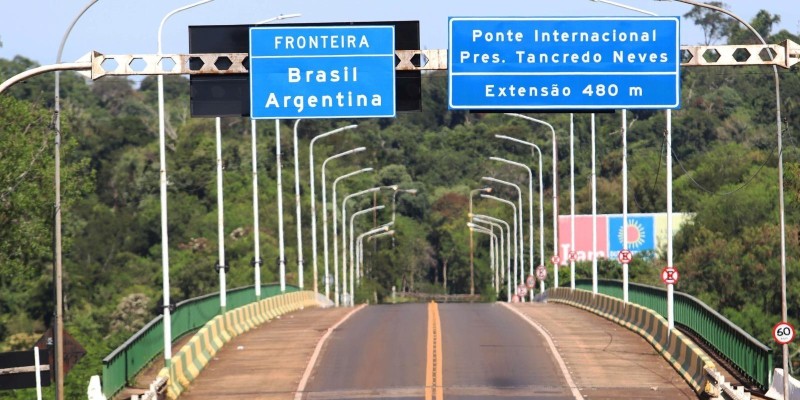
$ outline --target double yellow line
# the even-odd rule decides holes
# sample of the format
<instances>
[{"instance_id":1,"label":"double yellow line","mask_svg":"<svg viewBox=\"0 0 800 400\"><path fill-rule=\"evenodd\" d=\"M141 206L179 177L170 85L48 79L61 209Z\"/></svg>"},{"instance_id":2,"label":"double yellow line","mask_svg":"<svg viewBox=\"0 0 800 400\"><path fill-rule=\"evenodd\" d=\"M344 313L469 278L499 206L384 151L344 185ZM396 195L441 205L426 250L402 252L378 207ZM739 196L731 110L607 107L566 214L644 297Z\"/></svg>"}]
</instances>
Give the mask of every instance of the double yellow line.
<instances>
[{"instance_id":1,"label":"double yellow line","mask_svg":"<svg viewBox=\"0 0 800 400\"><path fill-rule=\"evenodd\" d=\"M443 373L442 360L443 356L442 347L442 336L441 324L439 316L438 305L432 301L428 306L427 350L425 400L443 400Z\"/></svg>"}]
</instances>

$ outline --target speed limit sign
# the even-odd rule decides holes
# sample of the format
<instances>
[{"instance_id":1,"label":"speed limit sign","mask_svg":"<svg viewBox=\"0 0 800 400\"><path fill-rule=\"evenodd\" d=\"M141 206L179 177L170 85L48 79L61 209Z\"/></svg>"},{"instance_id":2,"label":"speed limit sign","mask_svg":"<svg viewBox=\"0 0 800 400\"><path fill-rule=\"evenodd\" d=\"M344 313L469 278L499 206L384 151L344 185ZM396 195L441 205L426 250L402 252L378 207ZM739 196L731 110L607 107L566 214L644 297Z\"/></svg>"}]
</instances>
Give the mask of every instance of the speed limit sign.
<instances>
[{"instance_id":1,"label":"speed limit sign","mask_svg":"<svg viewBox=\"0 0 800 400\"><path fill-rule=\"evenodd\" d=\"M795 331L793 326L787 322L780 322L773 327L773 336L776 342L782 345L787 344L793 341L795 335Z\"/></svg>"},{"instance_id":2,"label":"speed limit sign","mask_svg":"<svg viewBox=\"0 0 800 400\"><path fill-rule=\"evenodd\" d=\"M526 296L528 292L528 288L523 284L519 284L517 288L517 295L522 297Z\"/></svg>"},{"instance_id":3,"label":"speed limit sign","mask_svg":"<svg viewBox=\"0 0 800 400\"><path fill-rule=\"evenodd\" d=\"M528 275L526 278L525 285L529 288L533 288L535 284L535 277L532 275Z\"/></svg>"}]
</instances>

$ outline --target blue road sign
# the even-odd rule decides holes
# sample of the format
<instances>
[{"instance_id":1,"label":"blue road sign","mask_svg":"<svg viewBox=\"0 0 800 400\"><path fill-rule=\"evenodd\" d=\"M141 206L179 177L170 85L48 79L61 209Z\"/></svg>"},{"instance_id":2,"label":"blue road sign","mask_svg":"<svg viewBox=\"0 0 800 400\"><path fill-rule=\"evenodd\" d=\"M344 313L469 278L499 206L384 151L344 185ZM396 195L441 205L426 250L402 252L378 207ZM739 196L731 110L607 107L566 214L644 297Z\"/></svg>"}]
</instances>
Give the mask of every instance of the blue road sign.
<instances>
[{"instance_id":1,"label":"blue road sign","mask_svg":"<svg viewBox=\"0 0 800 400\"><path fill-rule=\"evenodd\" d=\"M255 27L250 29L250 47L251 119L332 118L395 117L395 83L394 26L348 26L336 27L326 26L322 27Z\"/></svg>"},{"instance_id":2,"label":"blue road sign","mask_svg":"<svg viewBox=\"0 0 800 400\"><path fill-rule=\"evenodd\" d=\"M449 21L449 105L450 109L533 110L584 109L665 109L678 108L680 104L680 50L678 17L640 17L518 18L512 17L490 18L452 17Z\"/></svg>"}]
</instances>

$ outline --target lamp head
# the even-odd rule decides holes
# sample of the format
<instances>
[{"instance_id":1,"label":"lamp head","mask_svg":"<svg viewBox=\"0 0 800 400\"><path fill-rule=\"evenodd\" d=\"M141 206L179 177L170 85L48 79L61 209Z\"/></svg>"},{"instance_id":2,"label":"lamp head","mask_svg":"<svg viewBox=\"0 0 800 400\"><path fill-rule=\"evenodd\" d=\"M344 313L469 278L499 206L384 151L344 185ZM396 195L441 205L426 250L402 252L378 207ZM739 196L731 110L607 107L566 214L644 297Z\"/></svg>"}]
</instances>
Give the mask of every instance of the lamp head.
<instances>
[{"instance_id":1,"label":"lamp head","mask_svg":"<svg viewBox=\"0 0 800 400\"><path fill-rule=\"evenodd\" d=\"M410 194L415 195L419 192L418 191L417 189L408 189L403 191L405 191L405 192Z\"/></svg>"}]
</instances>

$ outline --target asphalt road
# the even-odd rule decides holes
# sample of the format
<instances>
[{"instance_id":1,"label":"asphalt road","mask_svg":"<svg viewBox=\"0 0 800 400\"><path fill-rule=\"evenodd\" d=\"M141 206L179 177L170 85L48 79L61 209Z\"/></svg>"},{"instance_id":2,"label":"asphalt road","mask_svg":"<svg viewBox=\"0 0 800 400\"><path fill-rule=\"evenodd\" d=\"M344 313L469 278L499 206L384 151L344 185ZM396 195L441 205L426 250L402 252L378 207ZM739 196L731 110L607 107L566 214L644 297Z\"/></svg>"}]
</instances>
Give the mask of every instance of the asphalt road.
<instances>
[{"instance_id":1,"label":"asphalt road","mask_svg":"<svg viewBox=\"0 0 800 400\"><path fill-rule=\"evenodd\" d=\"M572 399L570 391L543 338L521 318L498 304L439 304L442 335L442 355L444 395L446 399ZM394 399L423 399L426 376L428 321L426 304L403 304L371 306L355 314L333 333L320 356L305 391L305 399L346 399L369 398Z\"/></svg>"}]
</instances>

